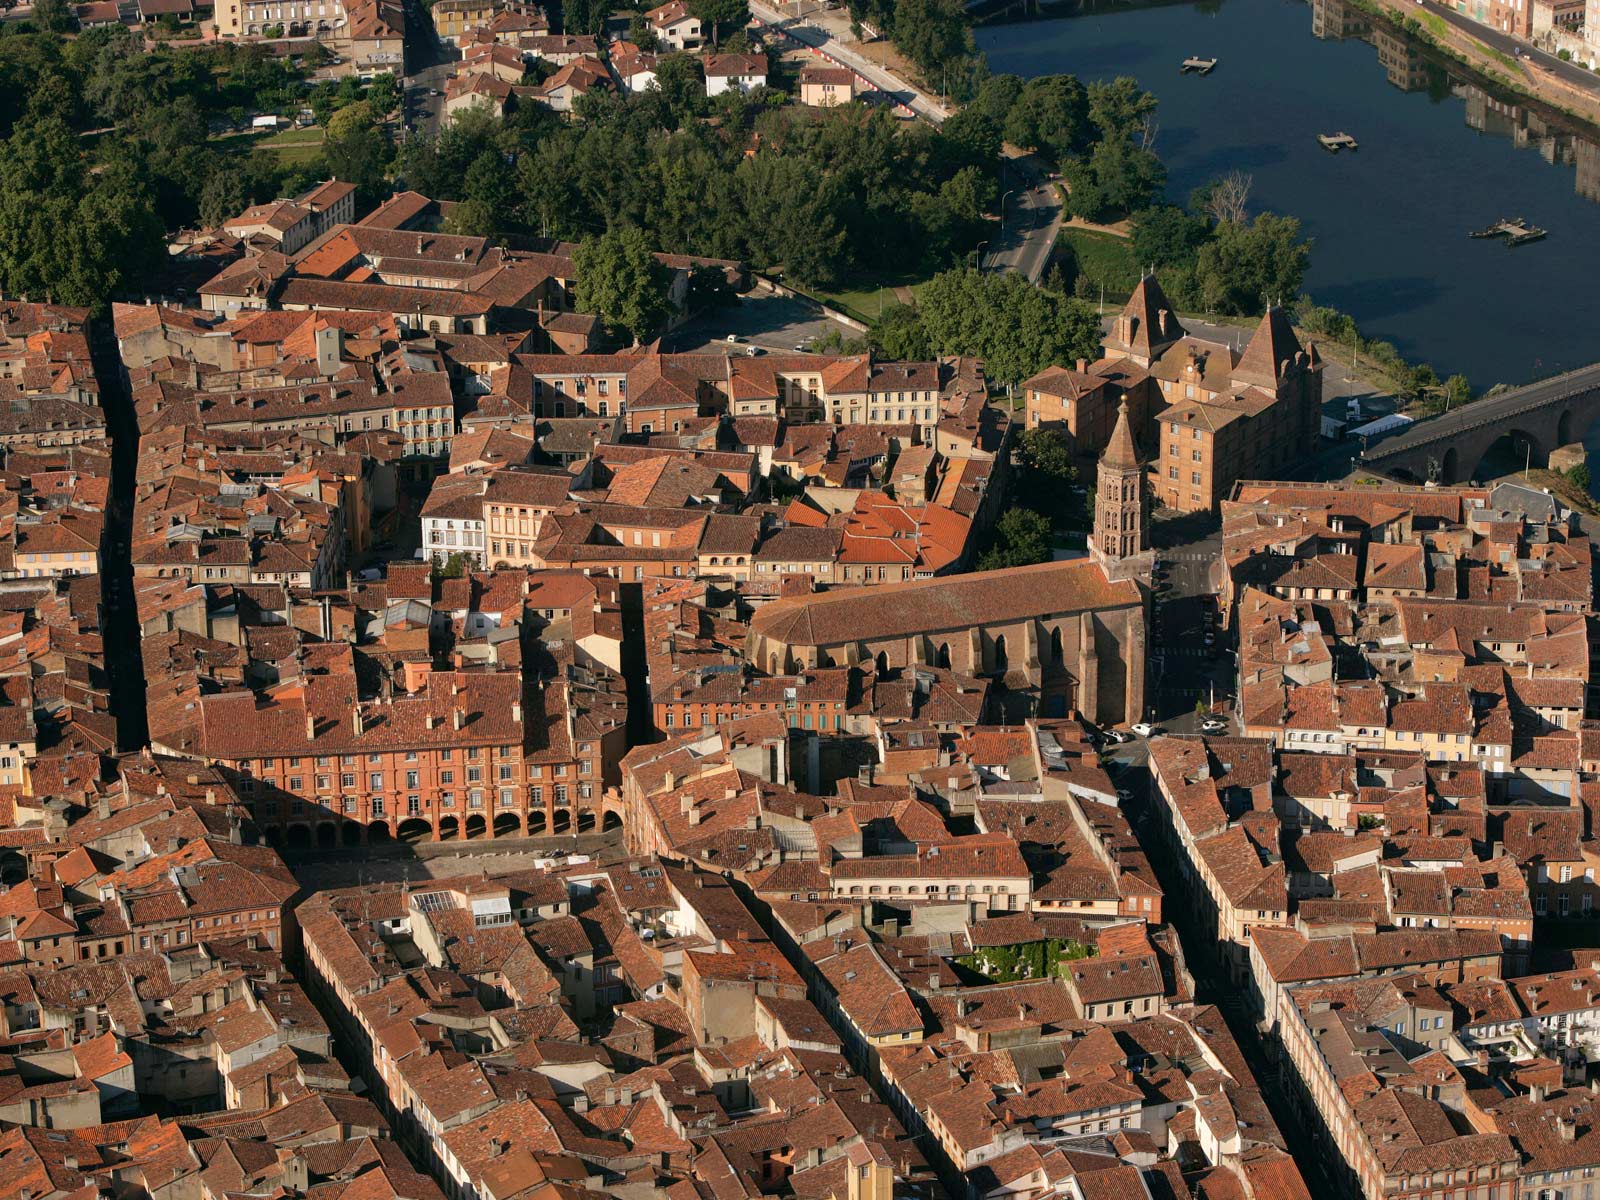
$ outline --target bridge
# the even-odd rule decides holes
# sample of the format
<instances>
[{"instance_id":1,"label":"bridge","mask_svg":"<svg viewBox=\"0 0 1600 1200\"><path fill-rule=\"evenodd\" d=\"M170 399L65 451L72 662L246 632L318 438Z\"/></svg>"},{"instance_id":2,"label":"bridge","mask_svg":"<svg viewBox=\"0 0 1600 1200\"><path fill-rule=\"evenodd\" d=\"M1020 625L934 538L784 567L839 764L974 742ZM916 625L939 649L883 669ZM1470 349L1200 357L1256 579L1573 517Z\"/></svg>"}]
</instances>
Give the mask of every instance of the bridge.
<instances>
[{"instance_id":1,"label":"bridge","mask_svg":"<svg viewBox=\"0 0 1600 1200\"><path fill-rule=\"evenodd\" d=\"M1516 460L1545 465L1551 449L1582 440L1593 422L1600 417L1600 363L1489 396L1445 414L1414 423L1402 434L1382 440L1361 455L1362 465L1383 473L1448 484L1476 479L1482 459L1503 438L1510 439Z\"/></svg>"}]
</instances>

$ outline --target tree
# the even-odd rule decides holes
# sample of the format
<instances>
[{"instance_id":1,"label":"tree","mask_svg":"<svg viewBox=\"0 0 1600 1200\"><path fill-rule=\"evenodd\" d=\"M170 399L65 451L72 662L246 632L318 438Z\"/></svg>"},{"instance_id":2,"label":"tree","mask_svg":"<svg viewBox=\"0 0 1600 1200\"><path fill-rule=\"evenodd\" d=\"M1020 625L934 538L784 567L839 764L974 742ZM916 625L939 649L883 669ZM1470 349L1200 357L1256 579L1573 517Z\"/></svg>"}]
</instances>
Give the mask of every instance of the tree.
<instances>
[{"instance_id":1,"label":"tree","mask_svg":"<svg viewBox=\"0 0 1600 1200\"><path fill-rule=\"evenodd\" d=\"M1025 85L1003 124L1005 140L1022 148L1033 150L1058 163L1085 146L1090 130L1087 92L1079 81L1071 75L1055 75L1032 79Z\"/></svg>"},{"instance_id":2,"label":"tree","mask_svg":"<svg viewBox=\"0 0 1600 1200\"><path fill-rule=\"evenodd\" d=\"M1246 173L1235 170L1212 182L1207 190L1205 212L1218 224L1239 224L1245 220L1247 201L1253 185L1253 178Z\"/></svg>"},{"instance_id":3,"label":"tree","mask_svg":"<svg viewBox=\"0 0 1600 1200\"><path fill-rule=\"evenodd\" d=\"M1121 138L1107 138L1097 142L1088 155L1066 165L1062 170L1068 186L1070 207L1074 213L1089 221L1105 222L1147 207L1165 184L1165 168L1149 148Z\"/></svg>"},{"instance_id":4,"label":"tree","mask_svg":"<svg viewBox=\"0 0 1600 1200\"><path fill-rule=\"evenodd\" d=\"M659 46L659 37L643 12L637 12L630 18L628 40L646 52L654 52Z\"/></svg>"},{"instance_id":5,"label":"tree","mask_svg":"<svg viewBox=\"0 0 1600 1200\"><path fill-rule=\"evenodd\" d=\"M1099 131L1102 140L1140 141L1147 146L1154 136L1154 115L1158 103L1151 93L1141 90L1134 78L1123 76L1109 82L1095 81L1088 86L1087 98L1089 119Z\"/></svg>"},{"instance_id":6,"label":"tree","mask_svg":"<svg viewBox=\"0 0 1600 1200\"><path fill-rule=\"evenodd\" d=\"M59 34L69 32L77 23L71 7L62 0L34 0L32 8L32 21L36 28L48 33Z\"/></svg>"},{"instance_id":7,"label":"tree","mask_svg":"<svg viewBox=\"0 0 1600 1200\"><path fill-rule=\"evenodd\" d=\"M374 77L366 90L366 98L377 116L385 116L392 112L401 99L401 90L393 74L385 72Z\"/></svg>"},{"instance_id":8,"label":"tree","mask_svg":"<svg viewBox=\"0 0 1600 1200\"><path fill-rule=\"evenodd\" d=\"M976 111L998 126L1004 127L1013 106L1024 91L1024 82L1019 76L1009 74L987 76L979 85L971 101L966 105L966 109Z\"/></svg>"},{"instance_id":9,"label":"tree","mask_svg":"<svg viewBox=\"0 0 1600 1200\"><path fill-rule=\"evenodd\" d=\"M604 31L606 22L614 10L612 0L563 0L562 5L563 30L569 34L601 35Z\"/></svg>"},{"instance_id":10,"label":"tree","mask_svg":"<svg viewBox=\"0 0 1600 1200\"><path fill-rule=\"evenodd\" d=\"M672 310L668 295L670 271L655 259L641 230L629 225L583 241L573 253L573 264L577 279L576 299L579 310L599 315L609 328L630 334L636 344L655 334L665 324Z\"/></svg>"},{"instance_id":11,"label":"tree","mask_svg":"<svg viewBox=\"0 0 1600 1200\"><path fill-rule=\"evenodd\" d=\"M130 290L155 271L163 255L162 230L140 163L130 155L117 154L97 173L90 173L80 141L57 116L21 122L0 150L0 291L52 297L56 302L100 309L118 292Z\"/></svg>"},{"instance_id":12,"label":"tree","mask_svg":"<svg viewBox=\"0 0 1600 1200\"><path fill-rule=\"evenodd\" d=\"M354 185L369 196L378 191L383 183L389 152L387 133L379 125L372 107L368 101L357 101L338 110L328 121L323 147L323 153L330 171L335 178Z\"/></svg>"},{"instance_id":13,"label":"tree","mask_svg":"<svg viewBox=\"0 0 1600 1200\"><path fill-rule=\"evenodd\" d=\"M945 120L940 128L940 134L946 142L957 149L968 164L991 167L999 158L1002 141L1000 125L982 112L969 106L958 111Z\"/></svg>"},{"instance_id":14,"label":"tree","mask_svg":"<svg viewBox=\"0 0 1600 1200\"><path fill-rule=\"evenodd\" d=\"M1175 206L1161 205L1139 211L1132 215L1131 245L1139 266L1172 267L1194 263L1200 246L1208 239L1210 231L1204 218L1194 216Z\"/></svg>"},{"instance_id":15,"label":"tree","mask_svg":"<svg viewBox=\"0 0 1600 1200\"><path fill-rule=\"evenodd\" d=\"M1197 264L1198 281L1206 307L1220 312L1243 315L1259 313L1267 302L1281 303L1298 294L1309 259L1310 244L1301 239L1299 220L1264 212L1248 223L1226 223L1218 226L1209 242L1200 249Z\"/></svg>"},{"instance_id":16,"label":"tree","mask_svg":"<svg viewBox=\"0 0 1600 1200\"><path fill-rule=\"evenodd\" d=\"M994 181L977 167L969 166L962 168L942 185L939 194L941 200L951 215L961 221L976 222L994 207L997 196L997 189Z\"/></svg>"},{"instance_id":17,"label":"tree","mask_svg":"<svg viewBox=\"0 0 1600 1200\"><path fill-rule=\"evenodd\" d=\"M936 274L922 290L916 309L922 336L932 353L967 355L982 358L989 378L1013 383L1053 364L1097 355L1101 330L1093 307L1079 300L1033 287L1017 274L985 274L973 269L959 269Z\"/></svg>"},{"instance_id":18,"label":"tree","mask_svg":"<svg viewBox=\"0 0 1600 1200\"><path fill-rule=\"evenodd\" d=\"M710 29L714 48L719 45L720 29L725 26L741 27L748 23L750 18L746 0L689 0L689 11L702 22L703 27Z\"/></svg>"},{"instance_id":19,"label":"tree","mask_svg":"<svg viewBox=\"0 0 1600 1200\"><path fill-rule=\"evenodd\" d=\"M896 304L885 310L873 324L870 331L870 341L886 357L893 360L912 361L927 360L935 354L926 329L921 320L917 308L901 304Z\"/></svg>"},{"instance_id":20,"label":"tree","mask_svg":"<svg viewBox=\"0 0 1600 1200\"><path fill-rule=\"evenodd\" d=\"M1586 462L1581 462L1568 469L1565 476L1571 484L1585 493L1589 491L1591 480L1590 472Z\"/></svg>"},{"instance_id":21,"label":"tree","mask_svg":"<svg viewBox=\"0 0 1600 1200\"><path fill-rule=\"evenodd\" d=\"M672 128L702 116L707 108L703 65L698 57L679 52L662 56L657 62L652 90L658 91L665 100L672 117Z\"/></svg>"},{"instance_id":22,"label":"tree","mask_svg":"<svg viewBox=\"0 0 1600 1200\"><path fill-rule=\"evenodd\" d=\"M978 570L991 570L1030 565L1047 561L1051 558L1051 526L1049 520L1041 514L1027 508L1011 507L1004 512L996 523L992 542L989 548L979 559Z\"/></svg>"}]
</instances>

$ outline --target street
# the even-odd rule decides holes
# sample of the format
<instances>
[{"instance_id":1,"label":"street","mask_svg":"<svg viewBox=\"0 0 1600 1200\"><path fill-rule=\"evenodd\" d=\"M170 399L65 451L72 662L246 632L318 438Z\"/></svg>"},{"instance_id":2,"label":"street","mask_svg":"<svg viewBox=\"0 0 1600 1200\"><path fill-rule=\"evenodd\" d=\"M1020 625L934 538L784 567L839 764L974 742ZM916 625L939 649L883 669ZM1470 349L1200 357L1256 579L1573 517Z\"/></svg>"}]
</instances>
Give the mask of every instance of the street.
<instances>
[{"instance_id":1,"label":"street","mask_svg":"<svg viewBox=\"0 0 1600 1200\"><path fill-rule=\"evenodd\" d=\"M1600 78L1580 64L1563 60L1556 56L1534 48L1525 41L1501 32L1446 5L1418 0L1419 5L1483 44L1518 59L1526 59L1566 82L1590 92L1600 92Z\"/></svg>"},{"instance_id":2,"label":"street","mask_svg":"<svg viewBox=\"0 0 1600 1200\"><path fill-rule=\"evenodd\" d=\"M992 239L982 263L988 270L1015 270L1037 283L1047 268L1063 218L1063 208L1056 190L1042 162L1030 154L1003 159L1003 186L1008 189L1002 196L999 229Z\"/></svg>"}]
</instances>

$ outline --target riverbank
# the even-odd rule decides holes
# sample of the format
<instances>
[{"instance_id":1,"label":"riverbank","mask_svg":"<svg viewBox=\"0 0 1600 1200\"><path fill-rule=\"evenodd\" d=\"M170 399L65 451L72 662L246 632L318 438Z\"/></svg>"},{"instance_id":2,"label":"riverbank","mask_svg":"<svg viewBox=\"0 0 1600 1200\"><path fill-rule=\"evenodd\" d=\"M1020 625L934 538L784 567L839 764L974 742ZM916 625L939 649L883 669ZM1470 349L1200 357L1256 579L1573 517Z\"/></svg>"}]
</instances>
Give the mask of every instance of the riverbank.
<instances>
[{"instance_id":1,"label":"riverbank","mask_svg":"<svg viewBox=\"0 0 1600 1200\"><path fill-rule=\"evenodd\" d=\"M1569 64L1447 10L1443 12L1418 0L1345 0L1349 6L1385 22L1478 75L1487 84L1600 130L1600 74L1579 83L1576 78L1593 74L1574 64Z\"/></svg>"}]
</instances>

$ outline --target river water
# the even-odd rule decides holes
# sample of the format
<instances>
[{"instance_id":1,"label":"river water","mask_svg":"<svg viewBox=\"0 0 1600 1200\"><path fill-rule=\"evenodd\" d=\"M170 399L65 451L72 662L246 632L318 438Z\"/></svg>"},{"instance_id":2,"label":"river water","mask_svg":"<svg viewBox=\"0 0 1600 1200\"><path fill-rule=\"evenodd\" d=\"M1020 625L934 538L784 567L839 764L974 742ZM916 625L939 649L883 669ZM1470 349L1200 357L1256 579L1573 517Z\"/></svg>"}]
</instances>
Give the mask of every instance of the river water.
<instances>
[{"instance_id":1,"label":"river water","mask_svg":"<svg viewBox=\"0 0 1600 1200\"><path fill-rule=\"evenodd\" d=\"M1596 132L1576 124L1559 127L1452 74L1401 36L1375 29L1339 0L1225 0L1210 3L1129 9L980 28L976 37L994 72L1028 76L1066 71L1086 80L1132 75L1160 101L1156 148L1169 170L1168 197L1181 204L1191 189L1235 168L1254 176L1251 206L1296 216L1315 242L1305 288L1317 301L1350 312L1368 335L1392 341L1406 357L1433 362L1442 375L1462 371L1477 388L1520 382L1600 359L1600 159ZM1546 240L1514 248L1466 236L1502 216L1523 218L1550 231ZM1359 139L1358 152L1333 154L1320 148L1315 136L1339 130ZM1210 76L1182 75L1178 67L1188 56L1219 58Z\"/></svg>"}]
</instances>

